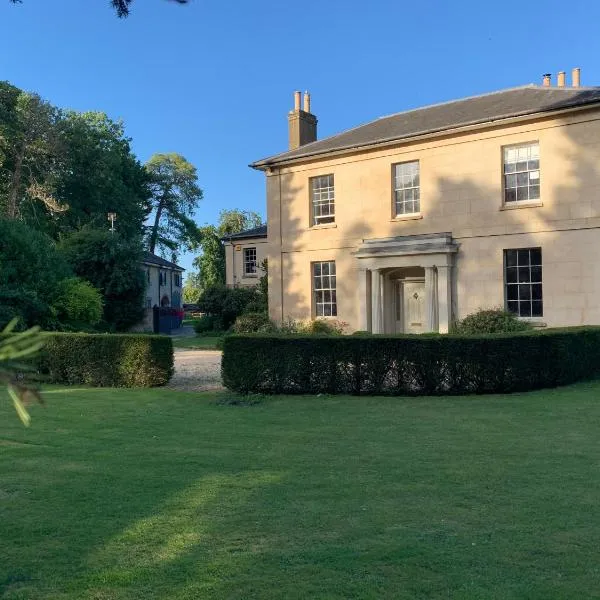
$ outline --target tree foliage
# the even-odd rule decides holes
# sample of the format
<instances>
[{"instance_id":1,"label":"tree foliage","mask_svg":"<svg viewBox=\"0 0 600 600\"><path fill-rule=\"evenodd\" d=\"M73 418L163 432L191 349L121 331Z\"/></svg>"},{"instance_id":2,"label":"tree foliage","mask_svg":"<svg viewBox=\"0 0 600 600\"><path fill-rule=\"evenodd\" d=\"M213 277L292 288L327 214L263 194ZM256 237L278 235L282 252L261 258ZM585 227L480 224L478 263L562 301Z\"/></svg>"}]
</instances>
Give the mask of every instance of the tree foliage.
<instances>
[{"instance_id":1,"label":"tree foliage","mask_svg":"<svg viewBox=\"0 0 600 600\"><path fill-rule=\"evenodd\" d=\"M118 228L127 237L140 236L149 206L150 191L147 172L131 151L130 141L125 135L122 123L113 121L104 114L95 112L81 113L59 110L35 95L27 93L7 83L0 82L0 216L9 219L20 218L35 228L46 232L55 239L85 226L105 227L108 212L118 212Z\"/></svg>"},{"instance_id":2,"label":"tree foliage","mask_svg":"<svg viewBox=\"0 0 600 600\"><path fill-rule=\"evenodd\" d=\"M59 283L54 304L58 320L70 328L78 328L95 325L101 321L103 313L103 302L101 293L89 282L79 278L74 277L63 280Z\"/></svg>"},{"instance_id":3,"label":"tree foliage","mask_svg":"<svg viewBox=\"0 0 600 600\"><path fill-rule=\"evenodd\" d=\"M260 226L262 222L261 216L253 211L245 211L237 209L221 210L217 226L209 225L200 228L200 242L198 246L201 250L201 254L194 259L193 264L196 269L195 281L200 291L212 286L225 284L225 252L222 239L227 236Z\"/></svg>"},{"instance_id":4,"label":"tree foliage","mask_svg":"<svg viewBox=\"0 0 600 600\"><path fill-rule=\"evenodd\" d=\"M129 16L133 0L110 0L110 4L114 9L119 17L122 18ZM191 0L168 0L179 4L186 4ZM24 0L8 0L12 3L17 4L22 4Z\"/></svg>"},{"instance_id":5,"label":"tree foliage","mask_svg":"<svg viewBox=\"0 0 600 600\"><path fill-rule=\"evenodd\" d=\"M174 153L156 154L145 164L150 179L152 223L147 234L149 251L154 253L157 248L169 254L169 258L176 260L178 249L182 246L190 248L199 243L200 237L198 228L191 217L203 195L202 191L198 185L196 168L181 155Z\"/></svg>"},{"instance_id":6,"label":"tree foliage","mask_svg":"<svg viewBox=\"0 0 600 600\"><path fill-rule=\"evenodd\" d=\"M84 229L66 238L59 247L76 275L90 282L102 294L104 305L103 319L109 329L119 331L125 331L140 321L143 316L143 311L145 292L145 279L140 266L143 257L139 240L128 240L119 234L103 230Z\"/></svg>"},{"instance_id":7,"label":"tree foliage","mask_svg":"<svg viewBox=\"0 0 600 600\"><path fill-rule=\"evenodd\" d=\"M15 317L19 317L21 326L42 326L47 328L56 326L55 315L52 308L59 282L69 276L71 272L67 264L58 252L52 240L42 233L33 230L20 221L4 220L0 219L0 328L4 327Z\"/></svg>"}]
</instances>

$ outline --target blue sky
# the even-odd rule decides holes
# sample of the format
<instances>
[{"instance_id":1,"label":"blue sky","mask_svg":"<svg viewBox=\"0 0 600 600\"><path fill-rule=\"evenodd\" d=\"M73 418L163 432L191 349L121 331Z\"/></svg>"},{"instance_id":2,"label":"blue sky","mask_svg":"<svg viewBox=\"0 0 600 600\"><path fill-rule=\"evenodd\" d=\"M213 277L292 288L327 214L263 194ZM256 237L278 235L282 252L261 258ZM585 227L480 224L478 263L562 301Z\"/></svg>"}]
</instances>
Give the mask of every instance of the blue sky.
<instances>
[{"instance_id":1,"label":"blue sky","mask_svg":"<svg viewBox=\"0 0 600 600\"><path fill-rule=\"evenodd\" d=\"M135 0L130 18L118 20L105 0L25 0L21 6L0 0L0 78L39 94L56 105L81 110L99 110L124 120L136 153L143 162L155 152L179 152L196 165L205 197L195 219L201 224L215 222L222 208L252 209L265 214L264 176L246 167L252 161L287 149L287 111L291 108L293 89L310 90L313 110L318 117L320 138L387 114L442 101L540 81L542 73L581 67L583 85L600 84L600 3L585 0L524 2L513 0L499 2L423 0L417 3L398 0L305 0L291 3L279 0L193 1L187 7L160 0ZM180 262L188 268L193 257L185 255Z\"/></svg>"}]
</instances>

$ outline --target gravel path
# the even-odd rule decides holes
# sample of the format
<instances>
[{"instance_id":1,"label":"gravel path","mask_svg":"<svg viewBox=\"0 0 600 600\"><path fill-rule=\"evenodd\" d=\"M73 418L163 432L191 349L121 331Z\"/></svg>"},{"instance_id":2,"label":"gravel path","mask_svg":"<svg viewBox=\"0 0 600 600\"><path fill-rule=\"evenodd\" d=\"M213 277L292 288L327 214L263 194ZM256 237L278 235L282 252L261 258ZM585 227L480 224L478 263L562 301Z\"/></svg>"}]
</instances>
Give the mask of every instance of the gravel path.
<instances>
[{"instance_id":1,"label":"gravel path","mask_svg":"<svg viewBox=\"0 0 600 600\"><path fill-rule=\"evenodd\" d=\"M175 373L167 387L174 389L188 391L197 391L216 390L223 389L220 372L221 362L221 352L208 350L195 350L175 349L174 355L175 359Z\"/></svg>"}]
</instances>

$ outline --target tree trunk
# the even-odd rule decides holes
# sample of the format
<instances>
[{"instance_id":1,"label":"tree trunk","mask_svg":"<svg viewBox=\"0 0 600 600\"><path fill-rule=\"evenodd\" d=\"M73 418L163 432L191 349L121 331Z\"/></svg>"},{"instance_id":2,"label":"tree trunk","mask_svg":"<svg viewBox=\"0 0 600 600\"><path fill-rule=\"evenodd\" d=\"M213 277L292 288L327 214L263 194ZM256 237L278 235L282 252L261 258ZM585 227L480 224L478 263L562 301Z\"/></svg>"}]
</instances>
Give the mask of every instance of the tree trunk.
<instances>
[{"instance_id":1,"label":"tree trunk","mask_svg":"<svg viewBox=\"0 0 600 600\"><path fill-rule=\"evenodd\" d=\"M18 215L18 192L21 182L22 165L24 156L24 147L17 155L15 162L15 165L11 181L8 198L7 213L7 219L16 219Z\"/></svg>"},{"instance_id":2,"label":"tree trunk","mask_svg":"<svg viewBox=\"0 0 600 600\"><path fill-rule=\"evenodd\" d=\"M157 212L156 212L154 224L152 230L149 241L149 252L154 253L158 237L159 224L163 209L163 204L164 203L160 202L157 208Z\"/></svg>"}]
</instances>

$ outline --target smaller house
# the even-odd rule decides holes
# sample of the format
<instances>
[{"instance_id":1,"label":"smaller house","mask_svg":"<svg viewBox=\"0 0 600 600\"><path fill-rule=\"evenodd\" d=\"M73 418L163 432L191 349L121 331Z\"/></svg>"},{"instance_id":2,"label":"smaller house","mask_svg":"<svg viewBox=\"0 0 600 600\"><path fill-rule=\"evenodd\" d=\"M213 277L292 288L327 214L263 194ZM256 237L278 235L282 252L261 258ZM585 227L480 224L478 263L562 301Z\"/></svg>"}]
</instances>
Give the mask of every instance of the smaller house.
<instances>
[{"instance_id":1,"label":"smaller house","mask_svg":"<svg viewBox=\"0 0 600 600\"><path fill-rule=\"evenodd\" d=\"M261 265L267 257L267 224L222 238L225 247L226 267L226 286L231 287L257 285L259 278L264 274Z\"/></svg>"},{"instance_id":2,"label":"smaller house","mask_svg":"<svg viewBox=\"0 0 600 600\"><path fill-rule=\"evenodd\" d=\"M155 306L166 307L181 308L182 304L182 281L184 269L176 264L146 251L142 265L144 271L145 271L147 284L145 308L149 309Z\"/></svg>"}]
</instances>

